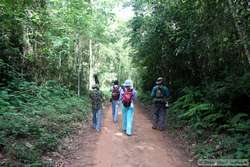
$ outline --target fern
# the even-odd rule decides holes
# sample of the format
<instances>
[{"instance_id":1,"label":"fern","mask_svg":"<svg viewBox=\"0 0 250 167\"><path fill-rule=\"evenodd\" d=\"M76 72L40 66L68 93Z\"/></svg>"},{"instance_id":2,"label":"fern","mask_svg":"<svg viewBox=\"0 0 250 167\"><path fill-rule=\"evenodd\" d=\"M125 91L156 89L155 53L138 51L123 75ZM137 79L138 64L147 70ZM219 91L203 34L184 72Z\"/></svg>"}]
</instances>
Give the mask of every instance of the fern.
<instances>
[{"instance_id":1,"label":"fern","mask_svg":"<svg viewBox=\"0 0 250 167\"><path fill-rule=\"evenodd\" d=\"M211 104L206 103L203 103L199 104L194 104L189 106L189 109L182 114L181 113L181 118L189 118L195 116L197 113L198 115L200 111L207 111L211 108Z\"/></svg>"},{"instance_id":2,"label":"fern","mask_svg":"<svg viewBox=\"0 0 250 167\"><path fill-rule=\"evenodd\" d=\"M240 113L236 115L230 120L231 125L232 124L236 124L239 123L242 119L243 118L247 118L248 116L248 114L244 113Z\"/></svg>"},{"instance_id":3,"label":"fern","mask_svg":"<svg viewBox=\"0 0 250 167\"><path fill-rule=\"evenodd\" d=\"M185 94L176 100L170 107L168 117L169 123L173 127L185 127L184 136L193 142L194 140L198 143L195 147L197 157L204 158L229 158L227 157L236 158L250 158L249 145L250 145L249 140L250 123L249 114L242 112L235 114L230 111L231 107L230 100L235 94L234 93L239 92L239 85L237 89L231 87L231 80L228 80L228 83L224 84L220 82L212 85L211 89L207 89L206 94L203 94L195 89L185 88ZM246 90L246 88L242 86L242 90ZM245 92L249 94L249 89ZM204 144L204 140L207 144Z\"/></svg>"}]
</instances>

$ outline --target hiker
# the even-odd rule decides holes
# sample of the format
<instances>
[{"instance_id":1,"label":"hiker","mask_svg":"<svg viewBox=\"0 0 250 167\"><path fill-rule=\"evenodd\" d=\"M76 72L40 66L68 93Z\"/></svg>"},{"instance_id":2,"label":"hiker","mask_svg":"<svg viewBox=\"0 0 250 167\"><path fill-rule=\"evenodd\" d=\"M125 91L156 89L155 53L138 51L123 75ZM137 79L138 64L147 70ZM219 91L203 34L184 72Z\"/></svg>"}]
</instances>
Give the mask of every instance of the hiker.
<instances>
[{"instance_id":1,"label":"hiker","mask_svg":"<svg viewBox=\"0 0 250 167\"><path fill-rule=\"evenodd\" d=\"M117 124L118 122L118 114L119 102L121 89L119 85L119 81L117 80L115 80L113 85L111 89L112 93L111 94L112 112L112 115L114 123Z\"/></svg>"},{"instance_id":2,"label":"hiker","mask_svg":"<svg viewBox=\"0 0 250 167\"><path fill-rule=\"evenodd\" d=\"M93 89L90 94L90 98L92 103L92 112L93 116L92 118L93 128L96 129L97 132L100 132L101 128L102 118L102 102L104 101L102 93L99 89L99 85L97 84L96 84L92 86L92 90Z\"/></svg>"},{"instance_id":3,"label":"hiker","mask_svg":"<svg viewBox=\"0 0 250 167\"><path fill-rule=\"evenodd\" d=\"M121 89L121 94L120 98L122 102L122 126L123 132L129 136L133 135L132 134L133 125L134 109L134 104L136 97L136 92L134 88L133 89L132 81L130 80L126 80L123 86L124 86L124 89Z\"/></svg>"},{"instance_id":4,"label":"hiker","mask_svg":"<svg viewBox=\"0 0 250 167\"><path fill-rule=\"evenodd\" d=\"M153 120L153 124L152 128L155 129L159 129L160 131L164 130L165 126L166 112L166 110L168 103L166 99L169 95L169 91L167 87L163 85L163 78L161 77L159 77L156 82L156 86L154 86L152 90L151 95L154 99L153 98L154 106Z\"/></svg>"}]
</instances>

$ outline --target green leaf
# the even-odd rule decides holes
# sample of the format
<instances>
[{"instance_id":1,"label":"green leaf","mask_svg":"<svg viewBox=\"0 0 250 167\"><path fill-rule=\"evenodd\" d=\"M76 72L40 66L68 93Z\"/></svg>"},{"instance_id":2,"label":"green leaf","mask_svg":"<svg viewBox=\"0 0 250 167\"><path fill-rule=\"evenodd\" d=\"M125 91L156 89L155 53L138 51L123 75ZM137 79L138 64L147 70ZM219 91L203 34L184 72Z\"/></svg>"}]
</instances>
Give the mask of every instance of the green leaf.
<instances>
[{"instance_id":1,"label":"green leaf","mask_svg":"<svg viewBox=\"0 0 250 167\"><path fill-rule=\"evenodd\" d=\"M248 114L244 113L240 113L236 115L229 121L233 124L236 124L240 122L242 119L242 118L247 117L248 117Z\"/></svg>"}]
</instances>

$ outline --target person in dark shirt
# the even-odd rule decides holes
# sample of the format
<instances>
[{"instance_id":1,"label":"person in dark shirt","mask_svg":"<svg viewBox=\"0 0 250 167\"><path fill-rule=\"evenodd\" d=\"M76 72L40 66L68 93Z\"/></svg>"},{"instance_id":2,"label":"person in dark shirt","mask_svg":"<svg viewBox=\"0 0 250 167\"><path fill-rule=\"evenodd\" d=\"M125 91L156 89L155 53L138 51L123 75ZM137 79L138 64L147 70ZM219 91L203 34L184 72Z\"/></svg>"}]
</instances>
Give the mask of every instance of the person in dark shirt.
<instances>
[{"instance_id":1,"label":"person in dark shirt","mask_svg":"<svg viewBox=\"0 0 250 167\"><path fill-rule=\"evenodd\" d=\"M152 128L155 129L164 130L165 127L166 111L167 100L166 99L169 95L169 91L167 87L163 85L163 78L161 77L159 77L156 82L156 86L154 86L152 90L151 95L153 97L154 107L153 120L153 124Z\"/></svg>"},{"instance_id":2,"label":"person in dark shirt","mask_svg":"<svg viewBox=\"0 0 250 167\"><path fill-rule=\"evenodd\" d=\"M114 123L117 125L118 121L118 110L120 102L119 98L120 99L121 86L120 88L118 80L115 80L113 85L111 89L111 95L112 111L112 115Z\"/></svg>"},{"instance_id":3,"label":"person in dark shirt","mask_svg":"<svg viewBox=\"0 0 250 167\"><path fill-rule=\"evenodd\" d=\"M104 100L102 92L99 89L99 85L96 84L92 86L92 90L93 89L90 94L90 97L92 105L92 112L93 116L92 118L93 128L96 129L97 132L100 132L101 128L102 120L102 104Z\"/></svg>"}]
</instances>

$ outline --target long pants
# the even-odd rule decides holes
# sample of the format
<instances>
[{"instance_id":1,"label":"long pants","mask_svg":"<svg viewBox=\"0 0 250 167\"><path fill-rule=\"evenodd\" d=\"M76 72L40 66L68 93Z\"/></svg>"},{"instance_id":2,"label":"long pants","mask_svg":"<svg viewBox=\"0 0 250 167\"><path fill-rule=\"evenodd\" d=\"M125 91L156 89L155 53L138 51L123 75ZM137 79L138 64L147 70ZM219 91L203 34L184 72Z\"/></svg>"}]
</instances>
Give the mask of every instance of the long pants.
<instances>
[{"instance_id":1,"label":"long pants","mask_svg":"<svg viewBox=\"0 0 250 167\"><path fill-rule=\"evenodd\" d=\"M156 103L155 105L154 103L154 107L153 122L153 127L156 128L163 129L165 128L166 112L166 108L164 102L163 104L161 103Z\"/></svg>"},{"instance_id":2,"label":"long pants","mask_svg":"<svg viewBox=\"0 0 250 167\"><path fill-rule=\"evenodd\" d=\"M93 128L95 128L98 133L101 129L102 119L102 110L100 109L93 109L92 111L93 117L92 118Z\"/></svg>"},{"instance_id":3,"label":"long pants","mask_svg":"<svg viewBox=\"0 0 250 167\"><path fill-rule=\"evenodd\" d=\"M134 107L124 107L124 104L122 107L122 128L125 132L126 130L126 134L130 135L132 134L133 124L134 111Z\"/></svg>"},{"instance_id":4,"label":"long pants","mask_svg":"<svg viewBox=\"0 0 250 167\"><path fill-rule=\"evenodd\" d=\"M118 121L118 115L119 101L117 100L112 100L112 114L113 120L116 124Z\"/></svg>"}]
</instances>

